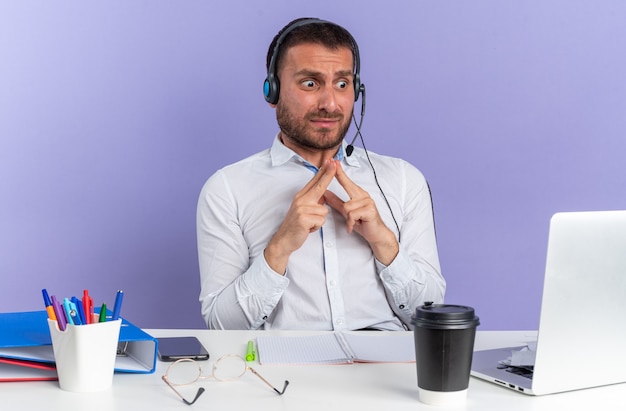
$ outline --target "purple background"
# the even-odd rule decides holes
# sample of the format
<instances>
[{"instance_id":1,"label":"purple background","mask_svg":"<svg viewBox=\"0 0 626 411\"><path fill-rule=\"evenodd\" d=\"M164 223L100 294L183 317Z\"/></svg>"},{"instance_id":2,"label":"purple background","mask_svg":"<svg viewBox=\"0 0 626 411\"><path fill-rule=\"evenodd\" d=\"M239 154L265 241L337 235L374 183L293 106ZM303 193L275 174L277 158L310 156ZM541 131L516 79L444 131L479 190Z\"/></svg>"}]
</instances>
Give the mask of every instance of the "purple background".
<instances>
[{"instance_id":1,"label":"purple background","mask_svg":"<svg viewBox=\"0 0 626 411\"><path fill-rule=\"evenodd\" d=\"M195 207L201 185L218 168L268 147L276 131L274 111L263 101L261 90L267 46L278 29L295 17L314 16L338 22L353 33L362 51L361 77L367 88L367 111L363 131L368 150L406 158L426 174L433 192L442 270L448 282L447 302L474 305L484 330L537 328L549 219L557 211L615 209L626 208L626 104L625 1L395 1L391 2L283 1L40 1L20 0L0 4L0 312L42 309L41 287L62 298L89 288L97 303L112 302L117 288L126 290L123 315L141 327L203 328L198 300L199 284L195 235Z\"/></svg>"}]
</instances>

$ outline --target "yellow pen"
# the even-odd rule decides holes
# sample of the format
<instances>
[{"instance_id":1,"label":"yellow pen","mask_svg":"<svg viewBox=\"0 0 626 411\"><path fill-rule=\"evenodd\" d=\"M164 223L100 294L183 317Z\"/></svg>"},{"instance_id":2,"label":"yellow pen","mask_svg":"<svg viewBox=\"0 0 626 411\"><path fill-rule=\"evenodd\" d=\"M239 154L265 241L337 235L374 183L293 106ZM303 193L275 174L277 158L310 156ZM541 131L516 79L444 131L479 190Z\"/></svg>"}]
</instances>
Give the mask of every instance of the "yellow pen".
<instances>
[{"instance_id":1,"label":"yellow pen","mask_svg":"<svg viewBox=\"0 0 626 411\"><path fill-rule=\"evenodd\" d=\"M250 362L251 361L255 361L256 357L256 353L254 347L254 343L252 340L248 341L248 342L246 354L246 361Z\"/></svg>"}]
</instances>

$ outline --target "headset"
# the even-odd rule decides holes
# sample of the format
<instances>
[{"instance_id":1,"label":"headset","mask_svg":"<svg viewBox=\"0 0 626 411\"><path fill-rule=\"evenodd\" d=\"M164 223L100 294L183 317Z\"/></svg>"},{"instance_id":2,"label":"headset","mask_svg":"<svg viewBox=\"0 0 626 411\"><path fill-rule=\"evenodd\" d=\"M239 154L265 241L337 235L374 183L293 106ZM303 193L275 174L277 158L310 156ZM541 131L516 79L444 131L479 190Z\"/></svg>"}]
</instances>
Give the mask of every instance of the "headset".
<instances>
[{"instance_id":1,"label":"headset","mask_svg":"<svg viewBox=\"0 0 626 411\"><path fill-rule=\"evenodd\" d=\"M282 43L292 31L303 26L313 24L329 24L334 26L341 27L333 23L323 20L315 18L305 18L307 19L297 20L285 28L276 40L269 63L267 76L264 82L263 89L264 96L266 101L271 104L277 104L280 92L280 85L276 69L278 54ZM350 38L352 44L352 48L354 63L354 80L353 80L355 95L355 101L357 101L361 93L364 93L365 87L360 80L360 59L358 46L355 40L349 32L344 29Z\"/></svg>"}]
</instances>

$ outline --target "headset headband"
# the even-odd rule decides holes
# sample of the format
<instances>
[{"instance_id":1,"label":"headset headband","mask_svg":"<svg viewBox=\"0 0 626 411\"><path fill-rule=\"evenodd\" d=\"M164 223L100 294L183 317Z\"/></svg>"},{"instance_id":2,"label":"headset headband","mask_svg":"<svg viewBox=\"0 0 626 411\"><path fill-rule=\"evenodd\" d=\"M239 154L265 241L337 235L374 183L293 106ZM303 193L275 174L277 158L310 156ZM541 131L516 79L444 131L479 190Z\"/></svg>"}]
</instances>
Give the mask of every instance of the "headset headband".
<instances>
[{"instance_id":1,"label":"headset headband","mask_svg":"<svg viewBox=\"0 0 626 411\"><path fill-rule=\"evenodd\" d=\"M300 27L311 24L331 24L338 27L342 27L336 24L323 20L315 18L310 18L297 21L283 30L276 41L269 63L267 76L264 82L263 89L264 96L266 101L271 104L277 104L280 91L280 85L276 71L276 67L279 49L282 43L291 32ZM360 94L363 90L360 80L360 57L357 43L350 33L344 29L351 39L354 64L354 79L355 101L357 101Z\"/></svg>"}]
</instances>

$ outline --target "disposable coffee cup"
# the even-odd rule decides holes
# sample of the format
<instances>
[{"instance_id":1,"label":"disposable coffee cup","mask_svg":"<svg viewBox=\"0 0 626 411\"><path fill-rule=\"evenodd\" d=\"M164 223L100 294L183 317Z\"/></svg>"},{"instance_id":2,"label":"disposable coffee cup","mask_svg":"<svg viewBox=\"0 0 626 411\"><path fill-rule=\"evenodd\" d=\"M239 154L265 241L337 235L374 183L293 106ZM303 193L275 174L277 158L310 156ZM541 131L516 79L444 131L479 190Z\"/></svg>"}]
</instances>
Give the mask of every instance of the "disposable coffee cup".
<instances>
[{"instance_id":1,"label":"disposable coffee cup","mask_svg":"<svg viewBox=\"0 0 626 411\"><path fill-rule=\"evenodd\" d=\"M475 316L474 309L466 306L427 303L417 309L410 322L414 325L414 332L419 398L421 402L431 405L457 405L466 402L472 359L476 328L479 324L479 318Z\"/></svg>"},{"instance_id":2,"label":"disposable coffee cup","mask_svg":"<svg viewBox=\"0 0 626 411\"><path fill-rule=\"evenodd\" d=\"M106 390L111 387L114 372L121 321L117 320L77 326L68 324L64 332L60 330L56 321L48 320L60 388L66 391L77 392L93 392Z\"/></svg>"}]
</instances>

